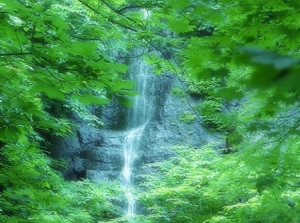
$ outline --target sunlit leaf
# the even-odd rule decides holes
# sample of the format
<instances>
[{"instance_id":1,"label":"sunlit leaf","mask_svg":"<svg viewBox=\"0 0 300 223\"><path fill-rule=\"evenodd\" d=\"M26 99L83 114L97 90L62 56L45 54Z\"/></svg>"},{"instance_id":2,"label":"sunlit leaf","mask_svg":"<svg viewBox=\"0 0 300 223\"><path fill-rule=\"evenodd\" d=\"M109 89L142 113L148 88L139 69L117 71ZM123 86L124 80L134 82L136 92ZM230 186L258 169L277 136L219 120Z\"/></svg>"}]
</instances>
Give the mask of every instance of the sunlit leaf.
<instances>
[{"instance_id":1,"label":"sunlit leaf","mask_svg":"<svg viewBox=\"0 0 300 223\"><path fill-rule=\"evenodd\" d=\"M98 104L100 105L107 104L111 101L110 100L102 96L98 96L90 94L84 94L82 95L73 95L72 98L75 99L76 99L81 103L85 105Z\"/></svg>"}]
</instances>

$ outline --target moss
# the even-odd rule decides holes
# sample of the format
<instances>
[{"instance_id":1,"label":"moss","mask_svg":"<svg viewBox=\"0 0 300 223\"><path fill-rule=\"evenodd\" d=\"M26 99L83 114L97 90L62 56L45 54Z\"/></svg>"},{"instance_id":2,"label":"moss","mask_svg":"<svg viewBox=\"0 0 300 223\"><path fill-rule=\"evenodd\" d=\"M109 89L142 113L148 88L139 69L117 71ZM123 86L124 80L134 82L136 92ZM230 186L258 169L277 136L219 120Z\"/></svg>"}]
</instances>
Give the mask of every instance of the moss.
<instances>
[{"instance_id":1,"label":"moss","mask_svg":"<svg viewBox=\"0 0 300 223\"><path fill-rule=\"evenodd\" d=\"M180 98L185 97L186 93L184 92L182 88L177 87L173 87L175 88L172 88L171 93L172 96Z\"/></svg>"},{"instance_id":2,"label":"moss","mask_svg":"<svg viewBox=\"0 0 300 223\"><path fill-rule=\"evenodd\" d=\"M187 124L190 124L195 121L196 117L195 115L188 111L183 112L179 117L179 120Z\"/></svg>"}]
</instances>

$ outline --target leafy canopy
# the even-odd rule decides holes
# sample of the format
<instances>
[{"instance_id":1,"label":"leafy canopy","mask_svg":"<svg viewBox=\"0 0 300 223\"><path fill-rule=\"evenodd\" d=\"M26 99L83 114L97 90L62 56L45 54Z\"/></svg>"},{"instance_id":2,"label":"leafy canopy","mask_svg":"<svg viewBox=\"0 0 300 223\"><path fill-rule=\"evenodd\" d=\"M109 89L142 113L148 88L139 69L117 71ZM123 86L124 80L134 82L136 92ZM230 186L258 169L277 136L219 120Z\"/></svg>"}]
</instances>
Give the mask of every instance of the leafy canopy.
<instances>
[{"instance_id":1,"label":"leafy canopy","mask_svg":"<svg viewBox=\"0 0 300 223\"><path fill-rule=\"evenodd\" d=\"M108 19L111 15L109 10L99 8L99 13L88 10L84 4L74 0L52 1L44 1L15 0L0 2L0 23L1 27L0 40L0 148L0 222L96 222L120 216L122 211L118 206L112 204L120 201L118 186L112 184L108 186L93 184L88 181L76 182L65 182L58 172L53 169L53 162L46 154L43 145L48 145L43 137L44 133L61 136L71 135L75 128L67 118L72 111L91 124L97 126L103 125L100 119L90 113L87 106L92 105L105 105L115 98L120 99L133 95L132 88L135 84L123 78L127 70L127 66L116 61L117 54L123 46L120 41L123 36L123 28L117 25L112 26ZM115 47L110 47L115 43Z\"/></svg>"},{"instance_id":2,"label":"leafy canopy","mask_svg":"<svg viewBox=\"0 0 300 223\"><path fill-rule=\"evenodd\" d=\"M226 157L208 146L199 150L179 147L174 158L162 164L155 164L158 175L146 176L142 185L141 202L144 206L146 216L141 217L140 222L299 222L299 119L298 115L299 83L299 2L277 0L237 1L221 0L209 1L185 0L147 1L127 0L117 1L53 0L45 1L13 0L0 3L0 58L0 169L0 221L7 222L96 222L120 217L121 212L116 204L119 200L117 187L91 184L87 181L66 183L51 166L52 162L41 149L43 138L41 132L48 132L60 136L71 135L73 128L67 117L67 112L54 112L51 106L55 105L63 111L74 112L97 127L103 124L99 118L91 114L87 108L91 105L104 105L115 99L124 104L130 104L127 97L135 95L132 89L135 83L125 80L127 59L132 48L143 47L147 53L147 59L159 74L171 70L185 87L186 97L197 96L199 105L183 114L182 121L190 122L201 116L201 124L224 134Z\"/></svg>"}]
</instances>

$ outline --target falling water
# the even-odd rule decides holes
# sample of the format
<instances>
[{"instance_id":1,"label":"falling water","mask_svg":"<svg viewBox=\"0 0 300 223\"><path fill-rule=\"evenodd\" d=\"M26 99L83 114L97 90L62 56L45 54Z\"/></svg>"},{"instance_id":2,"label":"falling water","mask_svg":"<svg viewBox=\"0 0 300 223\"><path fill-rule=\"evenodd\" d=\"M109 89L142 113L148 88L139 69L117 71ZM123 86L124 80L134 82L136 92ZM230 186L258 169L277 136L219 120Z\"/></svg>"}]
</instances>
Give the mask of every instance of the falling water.
<instances>
[{"instance_id":1,"label":"falling water","mask_svg":"<svg viewBox=\"0 0 300 223\"><path fill-rule=\"evenodd\" d=\"M135 203L136 203L133 191L133 186L132 171L134 160L136 157L136 150L139 145L140 138L144 127L143 126L139 128L135 128L129 131L128 134L125 139L124 146L124 161L123 174L124 180L123 185L125 189L125 193L127 201L127 206L126 213L127 217L133 217L135 212Z\"/></svg>"},{"instance_id":2,"label":"falling water","mask_svg":"<svg viewBox=\"0 0 300 223\"><path fill-rule=\"evenodd\" d=\"M150 75L149 68L141 58L137 58L132 62L130 72L130 79L136 83L136 90L139 95L134 98L134 105L128 112L128 120L127 124L128 128L127 134L124 141L124 163L122 175L123 175L123 182L122 182L125 192L127 202L125 210L126 212L126 216L130 218L134 216L135 214L136 199L134 194L133 175L133 168L134 164L140 144L140 140L146 125L150 118L153 110L153 106L151 101L151 95L153 95L153 80L152 83L149 79ZM141 51L137 52L141 54Z\"/></svg>"}]
</instances>

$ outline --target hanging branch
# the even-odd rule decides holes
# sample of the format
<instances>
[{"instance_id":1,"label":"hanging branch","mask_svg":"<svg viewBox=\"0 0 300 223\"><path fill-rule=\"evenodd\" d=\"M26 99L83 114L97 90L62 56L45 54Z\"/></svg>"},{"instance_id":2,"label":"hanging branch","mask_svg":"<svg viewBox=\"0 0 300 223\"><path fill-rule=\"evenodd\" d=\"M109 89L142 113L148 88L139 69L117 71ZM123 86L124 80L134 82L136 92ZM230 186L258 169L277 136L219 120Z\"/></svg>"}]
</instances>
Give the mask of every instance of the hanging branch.
<instances>
[{"instance_id":1,"label":"hanging branch","mask_svg":"<svg viewBox=\"0 0 300 223\"><path fill-rule=\"evenodd\" d=\"M17 53L2 53L1 52L0 57L3 56L21 56L28 55L32 55L32 53L30 52L21 52Z\"/></svg>"},{"instance_id":2,"label":"hanging branch","mask_svg":"<svg viewBox=\"0 0 300 223\"><path fill-rule=\"evenodd\" d=\"M57 75L53 74L47 66L42 67L45 68L48 73L55 79L61 82L65 82L65 80L60 78L61 77L57 77L60 75L55 76ZM43 63L44 65L45 63L43 62L45 62L51 65L51 66L55 66L51 61L44 57L39 57L41 58L36 58Z\"/></svg>"},{"instance_id":3,"label":"hanging branch","mask_svg":"<svg viewBox=\"0 0 300 223\"><path fill-rule=\"evenodd\" d=\"M79 2L97 14L102 16L108 20L110 22L122 27L131 31L138 32L138 30L129 26L125 25L110 18L106 16L105 16L100 12L94 8L92 7L88 4L81 0L78 0Z\"/></svg>"},{"instance_id":4,"label":"hanging branch","mask_svg":"<svg viewBox=\"0 0 300 223\"><path fill-rule=\"evenodd\" d=\"M82 37L71 35L69 36L72 37L72 38L81 40L86 41L103 41L101 39L97 38L90 38Z\"/></svg>"},{"instance_id":5,"label":"hanging branch","mask_svg":"<svg viewBox=\"0 0 300 223\"><path fill-rule=\"evenodd\" d=\"M182 79L180 78L178 73L177 70L169 59L167 59L167 60L169 64L172 68L176 77L179 81L182 87L186 92L187 90L185 89L187 89L186 85ZM198 113L194 108L191 103L189 98L187 94L186 93L186 97L188 105L193 112L197 118L200 124L202 122L201 118ZM148 43L159 52L161 53L163 57L168 58L166 53L161 50L161 49L154 45L151 41L145 40ZM181 72L185 73L183 69L181 69ZM168 52L169 54L169 51Z\"/></svg>"},{"instance_id":6,"label":"hanging branch","mask_svg":"<svg viewBox=\"0 0 300 223\"><path fill-rule=\"evenodd\" d=\"M124 14L122 13L128 10L138 10L143 9L143 6L133 5L129 6L128 6L118 9L117 12L119 14Z\"/></svg>"},{"instance_id":7,"label":"hanging branch","mask_svg":"<svg viewBox=\"0 0 300 223\"><path fill-rule=\"evenodd\" d=\"M23 52L23 51L21 43L17 34L16 30L14 31L15 33L15 35L19 45L20 51L22 54Z\"/></svg>"},{"instance_id":8,"label":"hanging branch","mask_svg":"<svg viewBox=\"0 0 300 223\"><path fill-rule=\"evenodd\" d=\"M136 24L136 21L129 17L123 14L118 10L116 9L104 0L99 0L110 9L117 14L122 16L126 18L128 20Z\"/></svg>"},{"instance_id":9,"label":"hanging branch","mask_svg":"<svg viewBox=\"0 0 300 223\"><path fill-rule=\"evenodd\" d=\"M142 5L143 4L137 5L134 4L122 7L116 11L120 14L124 14L122 12L124 11L138 9L150 8L157 7L162 7L163 5L164 4L156 3L151 2L150 4L146 4Z\"/></svg>"}]
</instances>

